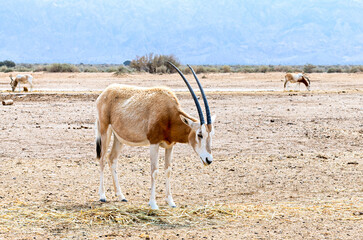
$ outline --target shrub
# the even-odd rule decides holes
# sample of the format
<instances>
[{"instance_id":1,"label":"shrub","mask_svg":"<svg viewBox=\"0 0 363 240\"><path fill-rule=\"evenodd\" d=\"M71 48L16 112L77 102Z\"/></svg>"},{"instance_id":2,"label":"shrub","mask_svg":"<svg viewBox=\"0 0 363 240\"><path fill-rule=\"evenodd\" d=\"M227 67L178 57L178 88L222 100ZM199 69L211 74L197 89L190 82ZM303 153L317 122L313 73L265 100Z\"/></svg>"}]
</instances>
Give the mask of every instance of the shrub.
<instances>
[{"instance_id":1,"label":"shrub","mask_svg":"<svg viewBox=\"0 0 363 240\"><path fill-rule=\"evenodd\" d=\"M127 60L122 63L126 66L130 66L131 62L130 60Z\"/></svg>"},{"instance_id":2,"label":"shrub","mask_svg":"<svg viewBox=\"0 0 363 240\"><path fill-rule=\"evenodd\" d=\"M306 73L312 73L314 69L315 68L317 67L311 64L306 64L305 66L304 64L303 71Z\"/></svg>"},{"instance_id":3,"label":"shrub","mask_svg":"<svg viewBox=\"0 0 363 240\"><path fill-rule=\"evenodd\" d=\"M109 68L105 68L107 69L103 71L106 72L110 73L113 72L117 72L118 69L115 67L107 67Z\"/></svg>"},{"instance_id":4,"label":"shrub","mask_svg":"<svg viewBox=\"0 0 363 240\"><path fill-rule=\"evenodd\" d=\"M165 71L168 72L175 72L174 68L169 64L166 62L170 62L172 63L178 67L180 64L176 57L172 55L155 55L152 53L146 55L141 57L137 56L136 59L131 61L130 66L132 68L133 68L137 71L143 71L151 73L157 73L156 69L162 66L165 66L167 70Z\"/></svg>"},{"instance_id":5,"label":"shrub","mask_svg":"<svg viewBox=\"0 0 363 240\"><path fill-rule=\"evenodd\" d=\"M99 72L99 71L96 67L92 66L93 67L88 67L83 70L83 72L88 72L92 73L95 72Z\"/></svg>"},{"instance_id":6,"label":"shrub","mask_svg":"<svg viewBox=\"0 0 363 240\"><path fill-rule=\"evenodd\" d=\"M227 65L225 65L221 67L221 72L226 73L227 73L231 72L231 67Z\"/></svg>"},{"instance_id":7,"label":"shrub","mask_svg":"<svg viewBox=\"0 0 363 240\"><path fill-rule=\"evenodd\" d=\"M270 69L266 66L259 66L257 70L256 68L256 72L265 73Z\"/></svg>"},{"instance_id":8,"label":"shrub","mask_svg":"<svg viewBox=\"0 0 363 240\"><path fill-rule=\"evenodd\" d=\"M354 66L350 68L349 71L351 73L363 72L363 66Z\"/></svg>"},{"instance_id":9,"label":"shrub","mask_svg":"<svg viewBox=\"0 0 363 240\"><path fill-rule=\"evenodd\" d=\"M7 69L9 69L5 66L3 64L0 68L0 72L6 72Z\"/></svg>"},{"instance_id":10,"label":"shrub","mask_svg":"<svg viewBox=\"0 0 363 240\"><path fill-rule=\"evenodd\" d=\"M181 70L183 73L184 74L191 74L191 71L189 67L185 67L181 68Z\"/></svg>"},{"instance_id":11,"label":"shrub","mask_svg":"<svg viewBox=\"0 0 363 240\"><path fill-rule=\"evenodd\" d=\"M207 72L212 73L218 73L219 71L219 69L214 67L208 67L206 70Z\"/></svg>"},{"instance_id":12,"label":"shrub","mask_svg":"<svg viewBox=\"0 0 363 240\"><path fill-rule=\"evenodd\" d=\"M21 68L17 68L16 71L21 72L31 72L32 70L33 69L22 67Z\"/></svg>"},{"instance_id":13,"label":"shrub","mask_svg":"<svg viewBox=\"0 0 363 240\"><path fill-rule=\"evenodd\" d=\"M193 67L193 68L196 74L205 73L207 72L206 68L203 66L197 66Z\"/></svg>"},{"instance_id":14,"label":"shrub","mask_svg":"<svg viewBox=\"0 0 363 240\"><path fill-rule=\"evenodd\" d=\"M156 68L156 73L162 74L167 72L167 67L164 65Z\"/></svg>"},{"instance_id":15,"label":"shrub","mask_svg":"<svg viewBox=\"0 0 363 240\"><path fill-rule=\"evenodd\" d=\"M341 73L342 71L342 69L340 68L329 68L327 72L328 73Z\"/></svg>"},{"instance_id":16,"label":"shrub","mask_svg":"<svg viewBox=\"0 0 363 240\"><path fill-rule=\"evenodd\" d=\"M117 76L118 76L126 74L131 72L131 70L127 67L123 65L120 65L117 69L117 71L113 74Z\"/></svg>"},{"instance_id":17,"label":"shrub","mask_svg":"<svg viewBox=\"0 0 363 240\"><path fill-rule=\"evenodd\" d=\"M247 67L243 67L242 70L243 73L251 73L255 72L254 68L246 66Z\"/></svg>"},{"instance_id":18,"label":"shrub","mask_svg":"<svg viewBox=\"0 0 363 240\"><path fill-rule=\"evenodd\" d=\"M8 60L4 60L6 61L0 62L0 66L5 66L9 68L11 67L15 67L17 65L12 61Z\"/></svg>"},{"instance_id":19,"label":"shrub","mask_svg":"<svg viewBox=\"0 0 363 240\"><path fill-rule=\"evenodd\" d=\"M34 71L35 72L40 72L47 71L47 66L43 65L39 65L41 66L37 66Z\"/></svg>"},{"instance_id":20,"label":"shrub","mask_svg":"<svg viewBox=\"0 0 363 240\"><path fill-rule=\"evenodd\" d=\"M79 68L75 66L70 64L65 64L55 63L46 68L48 72L80 72Z\"/></svg>"}]
</instances>

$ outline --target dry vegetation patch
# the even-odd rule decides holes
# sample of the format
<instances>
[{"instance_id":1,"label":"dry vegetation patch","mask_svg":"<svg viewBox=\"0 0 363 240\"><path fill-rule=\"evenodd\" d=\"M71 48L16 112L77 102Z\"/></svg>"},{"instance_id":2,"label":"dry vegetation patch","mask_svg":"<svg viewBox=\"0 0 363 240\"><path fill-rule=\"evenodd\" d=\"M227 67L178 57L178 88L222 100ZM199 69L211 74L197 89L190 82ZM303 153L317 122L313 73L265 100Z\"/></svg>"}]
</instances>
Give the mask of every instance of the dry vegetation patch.
<instances>
[{"instance_id":1,"label":"dry vegetation patch","mask_svg":"<svg viewBox=\"0 0 363 240\"><path fill-rule=\"evenodd\" d=\"M356 199L339 199L341 200L306 202L283 202L267 204L265 203L253 203L225 205L210 203L204 206L182 206L174 209L168 208L163 208L159 210L152 210L146 206L139 206L114 202L109 204L93 203L89 205L67 205L36 203L28 204L20 201L9 204L2 204L0 207L0 231L4 233L11 232L23 232L29 231L42 233L42 231L50 232L54 231L61 232L72 230L89 228L93 226L110 226L114 225L121 226L133 226L141 229L149 225L169 227L199 227L215 226L220 227L226 224L232 224L239 221L260 220L264 221L279 220L291 223L305 218L314 219L324 218L333 221L363 221L363 204L362 200Z\"/></svg>"}]
</instances>

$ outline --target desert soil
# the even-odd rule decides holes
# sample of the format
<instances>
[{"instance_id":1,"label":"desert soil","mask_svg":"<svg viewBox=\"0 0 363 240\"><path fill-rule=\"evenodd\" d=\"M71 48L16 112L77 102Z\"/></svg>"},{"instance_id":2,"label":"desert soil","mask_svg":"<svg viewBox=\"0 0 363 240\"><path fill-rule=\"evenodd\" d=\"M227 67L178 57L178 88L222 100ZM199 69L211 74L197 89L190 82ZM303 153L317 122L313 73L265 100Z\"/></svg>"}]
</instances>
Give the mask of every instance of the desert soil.
<instances>
[{"instance_id":1,"label":"desert soil","mask_svg":"<svg viewBox=\"0 0 363 240\"><path fill-rule=\"evenodd\" d=\"M114 194L109 167L105 169L105 182L107 202L103 204L98 202L99 169L95 153L94 134L95 100L102 89L112 83L118 83L148 86L166 85L175 90L184 110L194 116L198 116L192 100L179 76L175 74L171 75L134 74L116 77L108 73L34 73L34 91L30 93L10 93L8 74L0 73L1 100L13 99L15 104L7 106L0 105L0 239L93 239L97 238L122 239L362 239L363 232L363 74L309 74L312 85L309 93L302 85L299 91L282 91L284 73L248 74L201 74L200 78L206 90L212 114L217 114L213 144L214 163L205 168L189 146L177 143L174 153L172 188L175 203L186 212L195 208L209 206L223 206L236 210L235 214L221 218L217 214L180 223L167 223L147 222L127 224L114 223L100 219L97 223L75 221L65 224L61 209L71 212L81 212L93 207L104 207L121 209L130 206L144 208L148 203L150 182L148 147L125 147L119 159L118 174L122 189L129 202L125 203L118 202ZM157 196L159 206L166 215L171 211L164 200L163 150L161 152Z\"/></svg>"}]
</instances>

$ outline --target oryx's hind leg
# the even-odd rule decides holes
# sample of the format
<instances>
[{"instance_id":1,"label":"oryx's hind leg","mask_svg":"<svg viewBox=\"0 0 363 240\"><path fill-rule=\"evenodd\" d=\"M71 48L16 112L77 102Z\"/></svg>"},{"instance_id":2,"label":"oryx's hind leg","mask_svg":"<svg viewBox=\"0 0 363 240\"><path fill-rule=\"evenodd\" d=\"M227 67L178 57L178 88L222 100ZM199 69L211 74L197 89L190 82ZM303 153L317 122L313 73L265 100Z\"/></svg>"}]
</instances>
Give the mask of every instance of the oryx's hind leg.
<instances>
[{"instance_id":1,"label":"oryx's hind leg","mask_svg":"<svg viewBox=\"0 0 363 240\"><path fill-rule=\"evenodd\" d=\"M101 124L99 131L100 131L101 139L101 147L100 145L101 155L99 160L100 166L100 184L99 189L100 201L102 202L106 202L105 192L104 185L104 170L107 151L111 136L111 129L108 125L106 126L102 126Z\"/></svg>"},{"instance_id":2,"label":"oryx's hind leg","mask_svg":"<svg viewBox=\"0 0 363 240\"><path fill-rule=\"evenodd\" d=\"M155 194L156 188L156 183L158 172L158 160L159 144L151 144L150 146L150 150L151 170L151 194L149 204L150 205L152 209L159 209L157 204L156 201L156 192Z\"/></svg>"},{"instance_id":3,"label":"oryx's hind leg","mask_svg":"<svg viewBox=\"0 0 363 240\"><path fill-rule=\"evenodd\" d=\"M122 148L123 144L121 143L120 142L115 135L113 133L114 139L112 147L108 160L109 165L111 170L113 182L113 184L116 196L117 196L120 201L127 202L127 201L121 190L118 179L117 172L117 167L118 157Z\"/></svg>"},{"instance_id":4,"label":"oryx's hind leg","mask_svg":"<svg viewBox=\"0 0 363 240\"><path fill-rule=\"evenodd\" d=\"M169 148L166 148L165 151L165 168L164 166L166 177L166 200L170 207L176 207L176 204L174 203L171 191L171 184L170 184L172 169L172 155L173 147Z\"/></svg>"},{"instance_id":5,"label":"oryx's hind leg","mask_svg":"<svg viewBox=\"0 0 363 240\"><path fill-rule=\"evenodd\" d=\"M285 90L288 91L288 86L289 82L286 78L284 84L284 92Z\"/></svg>"}]
</instances>

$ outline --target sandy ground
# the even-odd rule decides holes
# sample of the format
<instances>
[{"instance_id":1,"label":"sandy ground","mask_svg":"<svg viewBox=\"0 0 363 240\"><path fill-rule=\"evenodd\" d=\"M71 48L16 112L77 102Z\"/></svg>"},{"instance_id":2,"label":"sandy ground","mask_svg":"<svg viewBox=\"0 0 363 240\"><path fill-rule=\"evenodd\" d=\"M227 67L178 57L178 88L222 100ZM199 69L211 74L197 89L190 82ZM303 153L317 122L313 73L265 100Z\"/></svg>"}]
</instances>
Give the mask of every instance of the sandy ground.
<instances>
[{"instance_id":1,"label":"sandy ground","mask_svg":"<svg viewBox=\"0 0 363 240\"><path fill-rule=\"evenodd\" d=\"M98 199L99 169L95 154L94 133L95 109L94 102L101 89L114 82L142 86L165 85L177 90L177 95L185 111L197 117L192 100L178 75L160 75L138 74L115 77L107 73L92 73L62 74L34 73L34 93L9 93L9 75L0 73L1 99L14 99L14 105L0 107L0 239L44 239L48 238L85 239L103 238L114 239L338 239L360 239L363 234L363 74L309 74L312 91L308 92L301 85L301 91L282 92L283 73L251 74L201 74L200 78L206 89L212 113L217 115L213 145L214 163L205 168L189 146L180 144L175 147L172 184L174 199L178 206L187 210L195 207L222 205L236 207L236 214L223 220L212 217L181 224L159 224L155 223L123 225L105 222L97 224L85 223L60 224L56 218L49 217L49 222L36 222L34 215L46 208L56 213L59 208L83 212L90 206L100 206ZM147 147L125 147L119 159L119 180L129 203L119 203L114 195L109 168L105 172L105 181L107 202L102 206L122 208L126 206L144 206L148 203L150 182L148 151ZM170 211L164 200L163 151L161 151L160 172L157 188L157 202L163 211ZM9 216L17 211L23 212L15 218ZM238 89L223 93L223 89Z\"/></svg>"}]
</instances>

